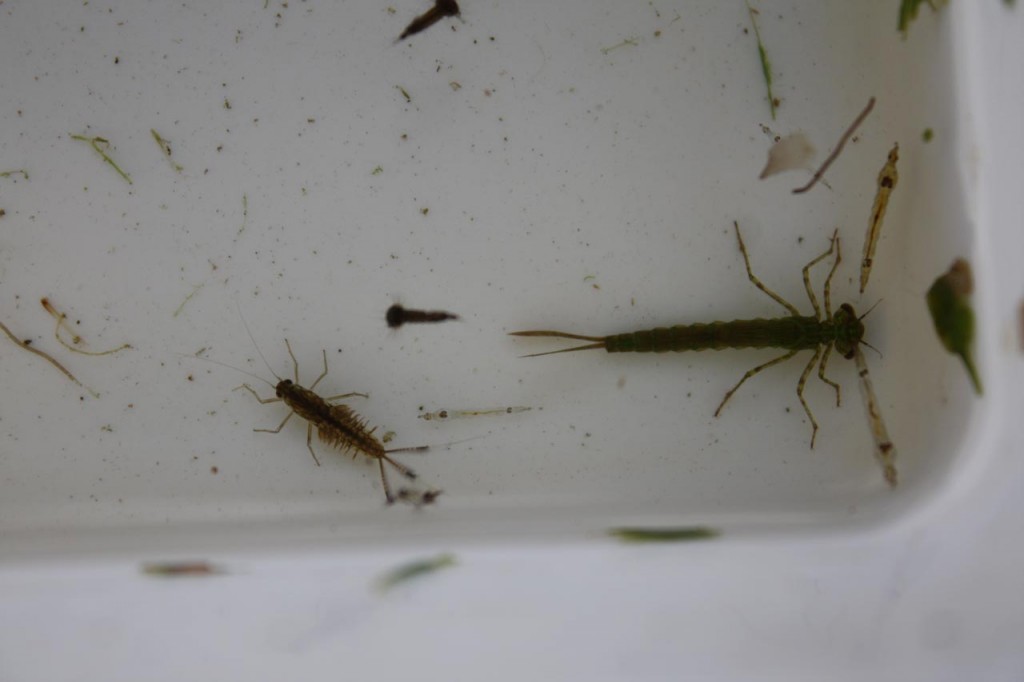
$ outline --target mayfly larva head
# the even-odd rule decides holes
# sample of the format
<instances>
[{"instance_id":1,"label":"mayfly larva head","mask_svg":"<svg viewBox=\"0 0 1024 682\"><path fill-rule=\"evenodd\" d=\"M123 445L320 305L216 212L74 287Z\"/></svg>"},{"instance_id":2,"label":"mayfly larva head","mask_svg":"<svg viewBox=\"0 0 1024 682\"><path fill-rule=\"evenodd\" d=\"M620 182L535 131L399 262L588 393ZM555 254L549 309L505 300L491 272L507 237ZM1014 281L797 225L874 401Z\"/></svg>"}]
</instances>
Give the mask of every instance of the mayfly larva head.
<instances>
[{"instance_id":1,"label":"mayfly larva head","mask_svg":"<svg viewBox=\"0 0 1024 682\"><path fill-rule=\"evenodd\" d=\"M293 386L292 380L288 379L284 379L279 381L275 388L275 393L278 398L284 398L283 394L288 393Z\"/></svg>"},{"instance_id":2,"label":"mayfly larva head","mask_svg":"<svg viewBox=\"0 0 1024 682\"><path fill-rule=\"evenodd\" d=\"M861 341L864 334L864 326L849 303L843 303L833 316L833 323L838 331L834 345L837 352L847 359L853 359L856 347Z\"/></svg>"}]
</instances>

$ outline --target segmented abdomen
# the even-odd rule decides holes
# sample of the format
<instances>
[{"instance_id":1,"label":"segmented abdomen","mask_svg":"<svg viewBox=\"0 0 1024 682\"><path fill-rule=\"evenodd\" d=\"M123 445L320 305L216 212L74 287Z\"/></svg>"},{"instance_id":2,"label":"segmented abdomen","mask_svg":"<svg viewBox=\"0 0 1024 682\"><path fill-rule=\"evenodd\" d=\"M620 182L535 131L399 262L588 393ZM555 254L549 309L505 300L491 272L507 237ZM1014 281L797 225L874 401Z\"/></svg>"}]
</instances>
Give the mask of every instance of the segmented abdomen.
<instances>
[{"instance_id":1,"label":"segmented abdomen","mask_svg":"<svg viewBox=\"0 0 1024 682\"><path fill-rule=\"evenodd\" d=\"M336 447L342 451L352 451L354 455L360 452L371 457L380 457L384 452L384 447L373 434L377 427L367 429L366 420L360 417L345 405L330 406L330 417L317 425L319 439L327 445Z\"/></svg>"},{"instance_id":2,"label":"segmented abdomen","mask_svg":"<svg viewBox=\"0 0 1024 682\"><path fill-rule=\"evenodd\" d=\"M817 321L814 317L793 316L784 318L739 320L663 327L605 337L605 347L608 352L671 352L749 348L777 348L796 349L813 348L828 341L830 324Z\"/></svg>"},{"instance_id":3,"label":"segmented abdomen","mask_svg":"<svg viewBox=\"0 0 1024 682\"><path fill-rule=\"evenodd\" d=\"M290 382L286 386L282 383L277 386L278 395L294 412L307 421L316 426L319 439L327 445L335 447L344 452L362 453L372 457L380 457L384 452L383 446L374 436L375 427L368 429L365 421L345 405L330 405L314 392Z\"/></svg>"}]
</instances>

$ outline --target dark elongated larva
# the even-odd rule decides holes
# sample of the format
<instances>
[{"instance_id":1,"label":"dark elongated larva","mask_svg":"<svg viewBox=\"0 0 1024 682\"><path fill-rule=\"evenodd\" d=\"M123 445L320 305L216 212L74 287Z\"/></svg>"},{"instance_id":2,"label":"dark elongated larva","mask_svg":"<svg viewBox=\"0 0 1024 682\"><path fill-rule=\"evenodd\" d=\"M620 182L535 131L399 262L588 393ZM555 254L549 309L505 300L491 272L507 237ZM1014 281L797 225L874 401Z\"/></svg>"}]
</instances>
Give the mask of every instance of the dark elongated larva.
<instances>
[{"instance_id":1,"label":"dark elongated larva","mask_svg":"<svg viewBox=\"0 0 1024 682\"><path fill-rule=\"evenodd\" d=\"M389 327L396 329L406 323L434 323L459 319L459 315L445 311L427 311L423 310L407 309L398 304L393 304L386 312L386 321Z\"/></svg>"},{"instance_id":2,"label":"dark elongated larva","mask_svg":"<svg viewBox=\"0 0 1024 682\"><path fill-rule=\"evenodd\" d=\"M435 5L425 13L415 18L405 29L396 41L399 42L412 35L416 34L425 30L442 19L449 16L460 16L460 9L456 0L436 0Z\"/></svg>"},{"instance_id":3,"label":"dark elongated larva","mask_svg":"<svg viewBox=\"0 0 1024 682\"><path fill-rule=\"evenodd\" d=\"M838 234L834 233L828 250L808 263L802 271L805 288L814 310L814 316L804 316L790 303L764 285L752 272L748 255L737 224L733 223L750 282L790 312L788 316L770 319L756 319L679 325L601 337L579 335L547 330L512 332L513 336L556 337L593 342L563 350L532 354L527 357L582 350L603 348L608 352L672 352L750 348L783 348L785 353L748 371L725 395L715 411L716 417L744 382L764 370L787 360L804 350L814 351L797 384L797 395L812 425L811 449L819 426L803 396L805 383L815 365L819 364L818 377L836 390L837 406L840 402L840 386L824 376L827 362L834 347L844 358L855 360L875 447L875 455L882 467L887 482L892 486L897 485L896 451L888 437L859 345L864 344L864 325L850 304L844 303L833 315L831 307L830 284L841 258ZM824 283L824 316L810 284L809 269L833 253L837 255Z\"/></svg>"},{"instance_id":4,"label":"dark elongated larva","mask_svg":"<svg viewBox=\"0 0 1024 682\"><path fill-rule=\"evenodd\" d=\"M274 386L276 398L262 398L248 383L238 387L247 389L262 404L284 402L291 410L276 429L253 429L258 432L279 433L291 417L296 414L307 421L307 446L316 464L321 465L311 445L314 426L321 441L344 452L351 452L354 457L361 453L378 461L382 484L387 503L391 504L396 501L388 481L384 464L388 463L406 478L414 480L417 476L412 469L392 459L389 455L401 452L426 452L430 446L385 449L374 433L377 427L367 428L367 422L344 404L331 404L332 401L355 396L369 397L365 394L355 392L326 397L319 396L314 390L317 385L328 373L326 354L323 350L324 370L308 389L299 384L298 365L287 338L285 343L294 366L295 380L277 378L279 382Z\"/></svg>"}]
</instances>

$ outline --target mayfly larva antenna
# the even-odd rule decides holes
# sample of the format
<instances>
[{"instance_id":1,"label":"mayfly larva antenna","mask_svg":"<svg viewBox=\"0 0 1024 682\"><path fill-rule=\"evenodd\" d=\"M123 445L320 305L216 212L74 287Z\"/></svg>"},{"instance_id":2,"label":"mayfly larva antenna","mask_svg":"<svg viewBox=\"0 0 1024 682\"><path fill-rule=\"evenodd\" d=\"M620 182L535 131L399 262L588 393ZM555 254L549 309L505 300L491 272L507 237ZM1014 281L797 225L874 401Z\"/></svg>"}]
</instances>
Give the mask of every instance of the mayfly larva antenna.
<instances>
[{"instance_id":1,"label":"mayfly larva antenna","mask_svg":"<svg viewBox=\"0 0 1024 682\"><path fill-rule=\"evenodd\" d=\"M209 358L199 357L194 355L184 354L178 354L184 358L197 359L201 361L210 363L224 367L245 374L266 384L272 388L274 388L275 384L266 380L266 379L255 374L232 365Z\"/></svg>"},{"instance_id":2,"label":"mayfly larva antenna","mask_svg":"<svg viewBox=\"0 0 1024 682\"><path fill-rule=\"evenodd\" d=\"M272 375L279 381L282 379L275 373L263 354L254 337L240 308L237 298L235 302L237 310L250 339L257 351L257 352Z\"/></svg>"}]
</instances>

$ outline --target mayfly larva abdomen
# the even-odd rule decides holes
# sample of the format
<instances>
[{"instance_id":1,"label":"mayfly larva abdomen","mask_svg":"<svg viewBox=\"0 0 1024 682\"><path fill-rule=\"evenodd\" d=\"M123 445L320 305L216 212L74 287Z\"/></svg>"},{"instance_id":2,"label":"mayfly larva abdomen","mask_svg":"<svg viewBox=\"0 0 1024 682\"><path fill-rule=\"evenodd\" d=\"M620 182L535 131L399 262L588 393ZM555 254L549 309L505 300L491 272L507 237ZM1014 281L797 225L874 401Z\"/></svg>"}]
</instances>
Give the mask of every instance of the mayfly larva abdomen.
<instances>
[{"instance_id":1,"label":"mayfly larva abdomen","mask_svg":"<svg viewBox=\"0 0 1024 682\"><path fill-rule=\"evenodd\" d=\"M765 369L781 363L806 350L814 351L797 382L797 395L812 427L811 449L814 445L818 425L803 395L806 381L817 363L819 378L835 390L837 407L840 403L840 386L825 376L826 366L833 348L845 358L856 360L878 458L890 485L896 485L895 450L888 438L859 347L863 343L864 325L850 304L843 304L832 314L830 288L832 278L841 260L838 230L833 234L829 249L808 263L802 271L804 285L814 311L814 316L804 316L790 303L762 283L752 272L748 254L737 223L733 224L749 280L759 289L789 311L790 315L781 318L738 320L723 322L699 323L658 328L601 337L580 335L548 330L519 331L510 334L516 336L565 338L592 342L566 349L532 354L527 357L602 348L609 352L672 352L752 348L780 348L785 353L748 371L725 395L714 413L716 418L730 399L745 382ZM835 252L835 259L823 286L824 316L810 283L809 269Z\"/></svg>"},{"instance_id":2,"label":"mayfly larva abdomen","mask_svg":"<svg viewBox=\"0 0 1024 682\"><path fill-rule=\"evenodd\" d=\"M429 450L429 446L386 449L374 434L376 427L368 428L366 421L344 404L331 404L331 401L357 396L369 397L365 394L354 392L334 396L322 397L314 391L315 387L328 373L326 354L323 350L324 370L308 389L299 384L298 363L286 338L285 343L294 366L295 380L277 378L279 382L274 386L276 398L262 398L248 383L238 387L246 389L262 404L282 402L291 409L276 429L253 429L258 432L279 433L294 414L307 421L307 446L316 464L320 465L311 443L314 426L320 440L327 445L352 454L354 459L360 453L378 462L384 494L389 505L397 500L391 491L384 464L388 463L406 478L413 479L417 477L413 470L388 456L400 452L423 452Z\"/></svg>"}]
</instances>

